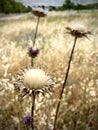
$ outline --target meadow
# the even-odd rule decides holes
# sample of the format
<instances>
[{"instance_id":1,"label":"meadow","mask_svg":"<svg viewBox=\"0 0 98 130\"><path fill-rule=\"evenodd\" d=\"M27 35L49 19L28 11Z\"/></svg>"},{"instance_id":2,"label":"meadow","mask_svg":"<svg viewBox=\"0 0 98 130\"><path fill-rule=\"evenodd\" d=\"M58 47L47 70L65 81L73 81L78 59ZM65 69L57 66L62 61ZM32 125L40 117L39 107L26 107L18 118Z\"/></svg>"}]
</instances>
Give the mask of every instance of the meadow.
<instances>
[{"instance_id":1,"label":"meadow","mask_svg":"<svg viewBox=\"0 0 98 130\"><path fill-rule=\"evenodd\" d=\"M59 113L57 121L57 130L98 130L98 38L98 10L91 10L89 11L74 11L54 12L50 12L45 18L41 18L40 20L36 42L36 47L40 48L40 52L38 56L34 60L34 68L40 68L44 70L48 74L52 77L55 82L55 86L52 92L44 95L41 94L37 97L36 102L35 113L34 118L35 130L52 130L56 107L66 72L67 67L70 54L74 41L74 37L66 33L66 27L70 27L74 24L79 23L84 24L88 30L92 32L88 39L84 37L78 39L72 61L68 79L67 84L64 91ZM32 14L28 14L23 17L16 19L0 20L0 130L31 130L30 124L24 123L24 116L31 113L31 100L30 96L26 96L20 100L18 96L20 95L15 91L14 86L15 79L18 72L28 67L31 67L31 60L27 53L28 47L32 46L32 42L34 35L37 18Z\"/></svg>"}]
</instances>

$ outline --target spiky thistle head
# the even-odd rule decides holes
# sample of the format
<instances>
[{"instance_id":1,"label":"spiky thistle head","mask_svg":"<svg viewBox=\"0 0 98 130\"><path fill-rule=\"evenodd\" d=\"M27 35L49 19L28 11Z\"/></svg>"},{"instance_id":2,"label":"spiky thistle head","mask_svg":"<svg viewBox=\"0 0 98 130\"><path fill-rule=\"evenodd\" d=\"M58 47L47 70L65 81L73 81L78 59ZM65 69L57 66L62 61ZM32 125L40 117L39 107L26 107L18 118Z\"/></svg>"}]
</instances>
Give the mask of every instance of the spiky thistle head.
<instances>
[{"instance_id":1,"label":"spiky thistle head","mask_svg":"<svg viewBox=\"0 0 98 130\"><path fill-rule=\"evenodd\" d=\"M41 92L42 93L47 92L51 92L49 91L53 90L54 82L50 77L51 76L48 76L42 69L34 68L36 69L32 68L27 68L29 69L26 69L22 71L18 74L17 75L16 82L14 83L15 89L16 91L20 92L22 97L23 97L28 94L32 91L33 91L38 94Z\"/></svg>"},{"instance_id":2,"label":"spiky thistle head","mask_svg":"<svg viewBox=\"0 0 98 130\"><path fill-rule=\"evenodd\" d=\"M93 34L89 31L87 31L86 27L82 24L76 23L78 24L75 24L70 27L66 27L67 31L67 33L68 33L75 37L80 38L84 37L88 38L87 35L89 34Z\"/></svg>"}]
</instances>

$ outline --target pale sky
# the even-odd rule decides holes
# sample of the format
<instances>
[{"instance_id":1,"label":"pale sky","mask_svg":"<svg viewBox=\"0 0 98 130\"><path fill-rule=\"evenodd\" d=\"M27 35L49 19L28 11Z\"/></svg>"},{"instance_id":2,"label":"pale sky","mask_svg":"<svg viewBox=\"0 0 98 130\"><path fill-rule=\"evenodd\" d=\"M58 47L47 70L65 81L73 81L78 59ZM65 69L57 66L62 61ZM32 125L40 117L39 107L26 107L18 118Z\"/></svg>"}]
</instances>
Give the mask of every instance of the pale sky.
<instances>
[{"instance_id":1,"label":"pale sky","mask_svg":"<svg viewBox=\"0 0 98 130\"><path fill-rule=\"evenodd\" d=\"M34 6L41 5L50 6L48 5L55 6L62 6L64 2L64 0L15 0L21 2L26 6L32 6L30 7Z\"/></svg>"},{"instance_id":2,"label":"pale sky","mask_svg":"<svg viewBox=\"0 0 98 130\"><path fill-rule=\"evenodd\" d=\"M81 3L79 4L83 3L81 4L93 3L98 3L98 0L71 0L76 3Z\"/></svg>"},{"instance_id":3,"label":"pale sky","mask_svg":"<svg viewBox=\"0 0 98 130\"><path fill-rule=\"evenodd\" d=\"M62 6L65 0L15 0L21 2L26 6L32 6L30 7L35 6L41 5L48 6ZM94 3L97 3L98 1L98 0L72 0L73 2L77 4L77 3L80 4Z\"/></svg>"}]
</instances>

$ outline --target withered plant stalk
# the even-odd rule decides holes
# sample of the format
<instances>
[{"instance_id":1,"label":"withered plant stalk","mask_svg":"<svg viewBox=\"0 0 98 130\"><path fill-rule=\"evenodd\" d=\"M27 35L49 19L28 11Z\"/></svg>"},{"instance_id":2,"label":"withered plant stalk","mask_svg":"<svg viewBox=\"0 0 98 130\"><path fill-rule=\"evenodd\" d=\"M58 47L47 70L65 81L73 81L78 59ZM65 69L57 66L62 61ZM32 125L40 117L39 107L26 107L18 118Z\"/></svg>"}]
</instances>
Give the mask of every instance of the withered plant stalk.
<instances>
[{"instance_id":1,"label":"withered plant stalk","mask_svg":"<svg viewBox=\"0 0 98 130\"><path fill-rule=\"evenodd\" d=\"M73 55L76 43L78 37L76 35L75 37L73 47L71 53L68 64L67 71L66 72L64 81L61 91L59 98L58 104L57 105L55 117L54 122L53 130L56 130L56 124L58 116L58 114L61 102L62 97L64 90L65 86L67 82L68 77L70 68Z\"/></svg>"},{"instance_id":2,"label":"withered plant stalk","mask_svg":"<svg viewBox=\"0 0 98 130\"><path fill-rule=\"evenodd\" d=\"M38 15L37 21L35 33L33 41L33 48L35 44L36 43L36 39L38 30L39 20L40 22L40 17Z\"/></svg>"},{"instance_id":3,"label":"withered plant stalk","mask_svg":"<svg viewBox=\"0 0 98 130\"><path fill-rule=\"evenodd\" d=\"M34 116L35 104L35 93L36 92L32 91L32 96L31 94L32 99L32 103L31 112L32 120L31 124L32 130L34 130Z\"/></svg>"}]
</instances>

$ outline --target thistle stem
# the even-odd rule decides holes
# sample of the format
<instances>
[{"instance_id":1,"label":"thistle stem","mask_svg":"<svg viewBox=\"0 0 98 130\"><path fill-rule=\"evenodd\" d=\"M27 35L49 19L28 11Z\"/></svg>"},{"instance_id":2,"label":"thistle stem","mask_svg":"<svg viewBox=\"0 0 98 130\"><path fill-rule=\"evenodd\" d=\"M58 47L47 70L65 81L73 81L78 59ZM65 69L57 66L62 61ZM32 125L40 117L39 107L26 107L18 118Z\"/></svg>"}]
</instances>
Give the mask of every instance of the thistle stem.
<instances>
[{"instance_id":1,"label":"thistle stem","mask_svg":"<svg viewBox=\"0 0 98 130\"><path fill-rule=\"evenodd\" d=\"M33 48L35 44L36 43L36 39L38 30L39 20L40 22L40 17L38 17L36 27L34 38L33 43Z\"/></svg>"},{"instance_id":2,"label":"thistle stem","mask_svg":"<svg viewBox=\"0 0 98 130\"><path fill-rule=\"evenodd\" d=\"M32 120L31 124L32 130L34 130L34 115L35 103L35 94L33 90L32 93L32 101L31 114Z\"/></svg>"},{"instance_id":3,"label":"thistle stem","mask_svg":"<svg viewBox=\"0 0 98 130\"><path fill-rule=\"evenodd\" d=\"M55 117L54 122L53 130L56 130L56 124L59 110L61 102L62 96L64 91L65 85L66 85L69 73L71 63L73 54L74 52L75 47L77 39L77 37L75 37L74 43L71 53L69 60L67 69L64 81L61 92L59 98L58 104L57 105Z\"/></svg>"}]
</instances>

